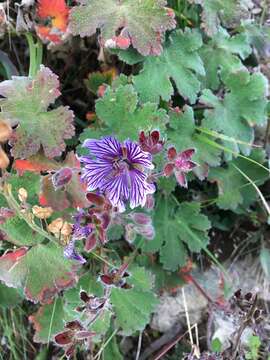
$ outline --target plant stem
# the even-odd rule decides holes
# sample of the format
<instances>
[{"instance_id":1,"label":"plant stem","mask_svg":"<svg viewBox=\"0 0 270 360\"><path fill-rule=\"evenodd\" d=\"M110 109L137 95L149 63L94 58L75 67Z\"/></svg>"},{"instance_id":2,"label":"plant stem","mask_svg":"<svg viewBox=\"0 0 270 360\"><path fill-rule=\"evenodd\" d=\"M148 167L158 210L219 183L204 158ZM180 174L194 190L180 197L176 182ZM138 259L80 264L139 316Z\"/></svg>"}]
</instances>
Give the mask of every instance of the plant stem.
<instances>
[{"instance_id":1,"label":"plant stem","mask_svg":"<svg viewBox=\"0 0 270 360\"><path fill-rule=\"evenodd\" d=\"M11 186L8 184L4 184L2 193L6 200L10 208L15 211L19 218L25 221L30 228L45 238L46 238L51 241L58 243L55 237L51 235L47 232L44 230L33 221L31 221L27 215L21 211L21 209L17 202L14 198L11 190Z\"/></svg>"},{"instance_id":2,"label":"plant stem","mask_svg":"<svg viewBox=\"0 0 270 360\"><path fill-rule=\"evenodd\" d=\"M32 34L28 32L28 33L25 34L28 44L30 56L29 73L29 77L34 77L36 74L42 62L43 48L42 43L38 39L36 43L34 42Z\"/></svg>"}]
</instances>

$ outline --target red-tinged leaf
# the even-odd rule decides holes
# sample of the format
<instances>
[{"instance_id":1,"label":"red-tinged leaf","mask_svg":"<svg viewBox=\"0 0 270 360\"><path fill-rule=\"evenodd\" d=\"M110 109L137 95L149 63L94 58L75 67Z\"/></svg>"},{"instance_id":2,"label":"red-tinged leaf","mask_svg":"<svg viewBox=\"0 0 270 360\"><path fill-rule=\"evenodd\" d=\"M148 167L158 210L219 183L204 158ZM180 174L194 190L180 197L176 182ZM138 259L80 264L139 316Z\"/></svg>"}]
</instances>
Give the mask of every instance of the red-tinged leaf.
<instances>
[{"instance_id":1,"label":"red-tinged leaf","mask_svg":"<svg viewBox=\"0 0 270 360\"><path fill-rule=\"evenodd\" d=\"M4 255L0 257L0 280L4 282L7 286L18 288L23 288L26 298L34 302L48 303L58 292L73 285L76 280L76 274L75 274L77 267L74 262L68 260L63 257L63 249L58 245L54 243L50 243L46 245L39 244L29 249L24 247Z\"/></svg>"},{"instance_id":2,"label":"red-tinged leaf","mask_svg":"<svg viewBox=\"0 0 270 360\"><path fill-rule=\"evenodd\" d=\"M74 135L73 116L73 112L66 107L61 106L49 111L48 108L60 95L58 77L48 68L41 65L40 69L34 78L26 77L12 77L12 80L7 80L0 83L0 95L4 98L1 98L0 103L1 108L0 119L4 117L11 127L17 125L9 142L12 147L12 155L17 159L25 159L30 157L38 152L42 148L47 158L52 158L60 155L66 149L65 139L69 139Z\"/></svg>"},{"instance_id":3,"label":"red-tinged leaf","mask_svg":"<svg viewBox=\"0 0 270 360\"><path fill-rule=\"evenodd\" d=\"M63 301L61 297L58 298L51 302L51 303L40 306L37 312L33 314L29 317L29 321L33 324L34 330L35 330L34 341L40 343L46 343L51 340L52 340L54 336L63 330L66 316L63 305ZM59 335L59 341L61 340L64 346L71 343L71 337L68 336L68 331L67 331L63 333L61 338ZM72 331L69 332L72 334Z\"/></svg>"},{"instance_id":4,"label":"red-tinged leaf","mask_svg":"<svg viewBox=\"0 0 270 360\"><path fill-rule=\"evenodd\" d=\"M49 160L44 156L40 154L39 155L35 155L31 157L27 160L22 160L18 159L14 161L13 166L14 169L17 170L19 175L21 176L27 171L38 173L43 172L55 170L60 168L60 164L52 160Z\"/></svg>"},{"instance_id":5,"label":"red-tinged leaf","mask_svg":"<svg viewBox=\"0 0 270 360\"><path fill-rule=\"evenodd\" d=\"M46 205L52 207L56 211L61 211L68 208L86 208L89 204L85 196L86 187L80 180L80 175L73 174L71 181L66 185L64 189L60 189L56 190L52 182L52 175L44 176L42 179L41 194L40 194L43 204L46 203Z\"/></svg>"},{"instance_id":6,"label":"red-tinged leaf","mask_svg":"<svg viewBox=\"0 0 270 360\"><path fill-rule=\"evenodd\" d=\"M120 45L127 47L128 43L128 39L134 47L143 55L159 55L162 51L162 42L166 30L173 29L176 24L173 11L166 9L166 0L127 0L123 1L109 0L79 0L80 5L75 7L71 10L70 23L71 32L75 35L88 36L95 34L97 29L100 29L100 39L102 44L108 43L108 41L117 42L113 40L121 28L120 36L126 39L116 40L121 43Z\"/></svg>"},{"instance_id":7,"label":"red-tinged leaf","mask_svg":"<svg viewBox=\"0 0 270 360\"><path fill-rule=\"evenodd\" d=\"M69 8L66 4L65 0L53 0L55 1L47 0L38 0L37 15L41 20L50 20L49 25L45 26L46 25L36 25L36 29L37 33L42 40L57 43L61 42L62 38L65 33L67 29L69 12Z\"/></svg>"},{"instance_id":8,"label":"red-tinged leaf","mask_svg":"<svg viewBox=\"0 0 270 360\"><path fill-rule=\"evenodd\" d=\"M72 173L72 177L70 181L64 186L66 187L56 190L52 181L52 175L47 175L42 178L41 187L40 200L42 200L42 204L48 206L52 207L55 211L60 211L70 207L73 208L84 208L89 206L89 203L86 198L86 184L81 182L79 172L80 168L80 164L73 152L70 152L62 165L64 168L67 167L74 170Z\"/></svg>"}]
</instances>

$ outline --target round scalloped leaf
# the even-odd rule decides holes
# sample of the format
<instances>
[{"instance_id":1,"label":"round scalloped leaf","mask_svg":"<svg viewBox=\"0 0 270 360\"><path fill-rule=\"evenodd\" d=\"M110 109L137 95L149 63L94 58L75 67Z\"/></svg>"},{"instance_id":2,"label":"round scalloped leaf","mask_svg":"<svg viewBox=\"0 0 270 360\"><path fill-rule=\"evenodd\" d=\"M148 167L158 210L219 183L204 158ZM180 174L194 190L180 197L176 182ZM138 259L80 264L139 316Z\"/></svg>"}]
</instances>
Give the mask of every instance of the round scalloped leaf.
<instances>
[{"instance_id":1,"label":"round scalloped leaf","mask_svg":"<svg viewBox=\"0 0 270 360\"><path fill-rule=\"evenodd\" d=\"M6 121L12 126L18 125L14 131L10 141L12 148L12 153L15 158L27 158L35 154L42 148L45 154L49 159L60 155L66 149L65 139L69 139L74 135L73 116L73 112L66 107L61 106L52 110L48 111L48 106L53 103L60 94L58 77L48 68L41 65L40 69L37 74L33 79L28 77L12 77L12 80L7 80L0 83L0 95L4 97L0 101L1 112L0 118Z\"/></svg>"},{"instance_id":2,"label":"round scalloped leaf","mask_svg":"<svg viewBox=\"0 0 270 360\"><path fill-rule=\"evenodd\" d=\"M198 92L200 91L201 84L198 75L205 76L204 66L198 52L202 45L202 38L199 31L187 29L184 32L180 30L174 32L166 43L163 54L158 57L150 57L146 58L142 71L138 75L133 77L133 81L142 101L159 102L160 96L164 101L169 101L174 93L174 89L171 80L173 80L180 94L185 98L189 99L192 104L196 101Z\"/></svg>"},{"instance_id":3,"label":"round scalloped leaf","mask_svg":"<svg viewBox=\"0 0 270 360\"><path fill-rule=\"evenodd\" d=\"M130 289L116 288L112 288L111 297L111 301L116 317L116 322L117 326L121 327L122 331L128 336L138 330L143 330L149 321L150 320L150 316L158 302L158 301L153 292L153 278L152 274L141 267L134 267L129 270L131 275L127 282L134 287Z\"/></svg>"},{"instance_id":4,"label":"round scalloped leaf","mask_svg":"<svg viewBox=\"0 0 270 360\"><path fill-rule=\"evenodd\" d=\"M70 28L73 35L88 36L95 34L97 29L100 29L102 43L105 43L115 37L120 29L130 41L134 48L138 50L141 54L145 56L150 54L155 55L159 55L162 51L162 42L165 31L174 28L176 24L174 18L174 13L165 7L167 2L163 0L125 0L121 1L115 0L80 0L81 5L73 7L70 16Z\"/></svg>"},{"instance_id":5,"label":"round scalloped leaf","mask_svg":"<svg viewBox=\"0 0 270 360\"><path fill-rule=\"evenodd\" d=\"M74 262L68 260L63 257L63 248L54 243L50 243L46 245L39 244L29 249L25 247L17 249L12 252L5 254L0 257L0 279L8 286L18 288L23 288L26 298L34 302L48 303L58 292L71 286L75 283L76 279L75 272L76 270Z\"/></svg>"}]
</instances>

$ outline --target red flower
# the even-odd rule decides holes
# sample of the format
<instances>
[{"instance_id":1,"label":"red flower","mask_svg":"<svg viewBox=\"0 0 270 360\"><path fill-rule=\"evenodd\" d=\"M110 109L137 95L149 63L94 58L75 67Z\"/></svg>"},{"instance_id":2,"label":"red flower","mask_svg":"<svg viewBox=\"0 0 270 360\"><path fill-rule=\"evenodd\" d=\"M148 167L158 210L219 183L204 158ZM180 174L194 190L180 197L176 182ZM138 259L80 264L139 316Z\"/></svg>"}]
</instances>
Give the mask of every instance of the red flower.
<instances>
[{"instance_id":1,"label":"red flower","mask_svg":"<svg viewBox=\"0 0 270 360\"><path fill-rule=\"evenodd\" d=\"M179 184L183 187L187 188L187 181L186 176L185 174L193 170L193 168L197 166L196 162L190 161L196 150L194 149L188 149L184 151L177 154L176 149L172 147L168 149L167 156L169 161L170 162L165 165L164 170L164 175L168 177L172 175L172 173L174 173Z\"/></svg>"},{"instance_id":2,"label":"red flower","mask_svg":"<svg viewBox=\"0 0 270 360\"><path fill-rule=\"evenodd\" d=\"M37 15L42 25L36 25L36 30L38 35L41 39L45 41L49 41L55 43L61 43L62 37L65 33L67 29L69 12L69 8L66 4L65 0L38 0Z\"/></svg>"}]
</instances>

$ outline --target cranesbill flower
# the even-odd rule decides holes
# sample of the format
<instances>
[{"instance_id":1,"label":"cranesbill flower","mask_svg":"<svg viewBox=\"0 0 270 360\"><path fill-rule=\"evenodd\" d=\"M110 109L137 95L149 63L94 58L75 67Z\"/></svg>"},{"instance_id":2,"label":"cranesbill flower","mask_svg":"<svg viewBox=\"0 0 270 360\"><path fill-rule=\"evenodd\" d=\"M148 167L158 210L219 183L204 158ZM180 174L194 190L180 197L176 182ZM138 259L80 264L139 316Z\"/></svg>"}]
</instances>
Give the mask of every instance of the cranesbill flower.
<instances>
[{"instance_id":1,"label":"cranesbill flower","mask_svg":"<svg viewBox=\"0 0 270 360\"><path fill-rule=\"evenodd\" d=\"M191 160L192 156L195 154L196 150L191 148L183 151L177 154L176 149L172 147L168 149L167 156L169 161L170 162L165 165L164 170L164 175L168 177L174 173L178 182L180 186L187 188L188 184L187 183L186 173L187 173L193 170L197 165L194 161Z\"/></svg>"},{"instance_id":2,"label":"cranesbill flower","mask_svg":"<svg viewBox=\"0 0 270 360\"><path fill-rule=\"evenodd\" d=\"M137 143L127 140L121 143L115 137L107 137L100 140L89 139L84 142L83 146L89 149L90 155L81 157L80 160L84 167L82 178L87 184L89 191L99 190L105 194L113 206L119 207L120 211L124 209L124 203L130 199L130 207L134 208L140 205L144 207L147 195L155 192L155 187L153 183L148 182L148 173L153 167L151 154L144 152Z\"/></svg>"}]
</instances>

